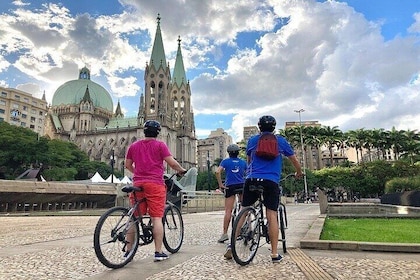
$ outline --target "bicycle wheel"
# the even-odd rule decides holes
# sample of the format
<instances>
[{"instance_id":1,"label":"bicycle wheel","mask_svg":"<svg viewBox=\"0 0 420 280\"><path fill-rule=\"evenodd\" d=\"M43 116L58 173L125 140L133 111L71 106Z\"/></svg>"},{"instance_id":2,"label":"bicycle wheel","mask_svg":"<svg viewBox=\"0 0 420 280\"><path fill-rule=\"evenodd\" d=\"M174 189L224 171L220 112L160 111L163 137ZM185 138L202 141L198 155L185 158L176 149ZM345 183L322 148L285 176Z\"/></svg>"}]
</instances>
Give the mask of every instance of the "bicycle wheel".
<instances>
[{"instance_id":1,"label":"bicycle wheel","mask_svg":"<svg viewBox=\"0 0 420 280\"><path fill-rule=\"evenodd\" d=\"M283 211L283 207L284 206L280 205L278 211L278 217L279 227L283 251L285 253L287 252L286 243L285 228L286 230L285 221L285 214L287 214Z\"/></svg>"},{"instance_id":2,"label":"bicycle wheel","mask_svg":"<svg viewBox=\"0 0 420 280\"><path fill-rule=\"evenodd\" d=\"M232 229L231 242L232 255L235 261L239 264L243 266L248 264L252 261L256 254L259 246L260 238L259 219L255 209L251 207L244 207L239 213L235 221Z\"/></svg>"},{"instance_id":3,"label":"bicycle wheel","mask_svg":"<svg viewBox=\"0 0 420 280\"><path fill-rule=\"evenodd\" d=\"M178 252L181 247L183 241L184 235L184 226L182 217L181 212L177 206L173 205L167 205L164 212L163 223L164 232L163 243L165 247L170 253L174 253Z\"/></svg>"},{"instance_id":4,"label":"bicycle wheel","mask_svg":"<svg viewBox=\"0 0 420 280\"><path fill-rule=\"evenodd\" d=\"M107 267L115 269L123 267L133 259L139 245L139 224L128 216L129 209L122 207L113 207L104 213L99 219L95 228L94 235L94 245L95 253L100 262ZM131 226L132 239L131 249L129 252L127 247L129 243L126 238L127 232Z\"/></svg>"}]
</instances>

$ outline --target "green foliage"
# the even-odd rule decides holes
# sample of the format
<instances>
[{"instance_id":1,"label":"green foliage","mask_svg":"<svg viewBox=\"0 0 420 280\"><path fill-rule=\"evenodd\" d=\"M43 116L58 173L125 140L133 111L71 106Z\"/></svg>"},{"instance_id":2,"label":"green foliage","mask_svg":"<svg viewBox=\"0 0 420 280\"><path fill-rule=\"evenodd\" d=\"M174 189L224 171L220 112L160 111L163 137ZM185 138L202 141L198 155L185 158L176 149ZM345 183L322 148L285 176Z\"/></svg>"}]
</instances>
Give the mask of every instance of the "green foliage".
<instances>
[{"instance_id":1,"label":"green foliage","mask_svg":"<svg viewBox=\"0 0 420 280\"><path fill-rule=\"evenodd\" d=\"M214 172L212 171L210 171L210 177L209 174L206 170L205 172L198 172L196 187L196 190L199 191L208 191L209 187L209 176L210 178L210 190L216 190L218 187L218 185L216 177Z\"/></svg>"},{"instance_id":2,"label":"green foliage","mask_svg":"<svg viewBox=\"0 0 420 280\"><path fill-rule=\"evenodd\" d=\"M399 161L392 163L381 161L374 161L351 167L340 167L326 168L317 171L313 171L314 175L314 179L308 180L308 185L313 191L317 187L324 189L327 193L329 192L333 193L337 190L345 191L350 194L358 193L363 197L376 197L385 193L385 184L394 178L417 175L420 171L420 166L416 165L410 165L410 163L405 161ZM414 186L410 185L410 189L414 188ZM389 189L394 188L390 186ZM387 190L386 192L391 192Z\"/></svg>"},{"instance_id":3,"label":"green foliage","mask_svg":"<svg viewBox=\"0 0 420 280\"><path fill-rule=\"evenodd\" d=\"M50 140L44 137L41 137L30 129L11 125L5 122L0 122L0 178L9 179L14 179L20 174L29 168L37 167L42 165L43 169L42 174L45 179L49 181L59 181L82 180L89 179L97 170L105 179L111 174L111 170L110 166L102 162L89 161L87 154L80 150L74 143L57 140ZM117 169L114 174L120 177L122 174Z\"/></svg>"},{"instance_id":4,"label":"green foliage","mask_svg":"<svg viewBox=\"0 0 420 280\"><path fill-rule=\"evenodd\" d=\"M386 182L385 189L385 193L391 193L408 191L415 190L420 190L420 176L415 176L417 177L412 177L394 178Z\"/></svg>"}]
</instances>

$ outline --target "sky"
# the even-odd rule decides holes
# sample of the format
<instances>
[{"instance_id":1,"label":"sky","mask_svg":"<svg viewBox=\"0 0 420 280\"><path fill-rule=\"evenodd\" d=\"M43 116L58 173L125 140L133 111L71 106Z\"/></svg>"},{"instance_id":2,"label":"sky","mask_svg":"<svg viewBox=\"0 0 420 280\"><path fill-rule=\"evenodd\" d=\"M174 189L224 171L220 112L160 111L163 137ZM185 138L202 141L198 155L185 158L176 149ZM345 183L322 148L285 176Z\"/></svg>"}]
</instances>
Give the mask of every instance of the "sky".
<instances>
[{"instance_id":1,"label":"sky","mask_svg":"<svg viewBox=\"0 0 420 280\"><path fill-rule=\"evenodd\" d=\"M0 1L0 86L20 89L40 98L45 93L47 101L51 103L54 92L64 82L78 78L79 69L85 66L91 70L91 80L103 86L111 94L115 108L119 99L125 116L136 116L140 97L144 86L144 68L149 61L159 13L165 51L171 70L174 66L179 35L187 78L190 82L197 138L202 139L208 137L211 131L221 127L236 141L243 140L243 126L257 125L260 115L273 115L277 121L277 129L283 128L286 121L316 121L325 126L336 126L344 132L349 130L382 128L387 129L420 130L420 6L416 0L349 0L345 1L303 0L156 0L152 1L132 0L93 0L85 1L65 0L59 1L17 0L13 1Z\"/></svg>"}]
</instances>

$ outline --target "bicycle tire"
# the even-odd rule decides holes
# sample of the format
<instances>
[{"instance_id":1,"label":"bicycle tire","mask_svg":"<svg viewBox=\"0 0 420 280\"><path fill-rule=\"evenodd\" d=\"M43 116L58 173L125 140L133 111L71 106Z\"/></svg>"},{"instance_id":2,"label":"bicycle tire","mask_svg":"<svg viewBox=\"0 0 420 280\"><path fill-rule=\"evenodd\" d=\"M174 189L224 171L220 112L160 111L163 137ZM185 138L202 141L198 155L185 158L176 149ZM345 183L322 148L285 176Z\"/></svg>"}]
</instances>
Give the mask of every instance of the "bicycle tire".
<instances>
[{"instance_id":1,"label":"bicycle tire","mask_svg":"<svg viewBox=\"0 0 420 280\"><path fill-rule=\"evenodd\" d=\"M280 204L278 212L279 220L279 226L281 239L283 251L283 253L286 253L287 251L286 243L285 226L285 211L284 213L283 208Z\"/></svg>"},{"instance_id":2,"label":"bicycle tire","mask_svg":"<svg viewBox=\"0 0 420 280\"><path fill-rule=\"evenodd\" d=\"M184 237L184 225L182 216L181 212L177 206L173 205L167 205L164 212L163 223L164 232L163 243L166 249L171 253L175 253L179 251L182 245Z\"/></svg>"},{"instance_id":3,"label":"bicycle tire","mask_svg":"<svg viewBox=\"0 0 420 280\"><path fill-rule=\"evenodd\" d=\"M288 223L287 214L286 207L285 205L281 203L280 206L281 206L283 211L284 221L285 229L289 228L288 227Z\"/></svg>"},{"instance_id":4,"label":"bicycle tire","mask_svg":"<svg viewBox=\"0 0 420 280\"><path fill-rule=\"evenodd\" d=\"M253 207L244 207L239 213L234 223L232 228L231 241L231 245L232 255L236 263L237 263L243 266L248 264L252 261L256 254L259 246L261 232L260 231L260 223L259 218L256 211Z\"/></svg>"},{"instance_id":5,"label":"bicycle tire","mask_svg":"<svg viewBox=\"0 0 420 280\"><path fill-rule=\"evenodd\" d=\"M139 224L131 218L132 222L130 226L134 226L134 240L130 252L126 253L126 248L127 244L126 237L126 231L125 227L130 218L128 215L129 209L124 207L120 207L116 206L106 211L99 219L96 225L94 233L94 245L95 253L99 261L108 268L117 269L123 267L130 262L131 262L134 257L139 245Z\"/></svg>"}]
</instances>

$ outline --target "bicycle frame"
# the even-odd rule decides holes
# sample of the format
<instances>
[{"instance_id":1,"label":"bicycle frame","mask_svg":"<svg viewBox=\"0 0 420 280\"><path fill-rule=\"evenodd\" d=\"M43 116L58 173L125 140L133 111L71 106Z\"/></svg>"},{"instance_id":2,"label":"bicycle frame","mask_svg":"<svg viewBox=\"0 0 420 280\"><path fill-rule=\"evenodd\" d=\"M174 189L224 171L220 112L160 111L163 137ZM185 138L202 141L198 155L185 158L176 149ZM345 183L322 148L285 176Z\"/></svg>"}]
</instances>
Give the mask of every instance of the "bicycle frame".
<instances>
[{"instance_id":1,"label":"bicycle frame","mask_svg":"<svg viewBox=\"0 0 420 280\"><path fill-rule=\"evenodd\" d=\"M124 266L132 260L139 246L150 244L153 240L153 229L152 218L148 215L137 213L138 206L142 203L146 203L146 198L138 198L134 194L134 202L132 206L128 207L115 206L107 210L99 219L94 231L94 247L96 255L101 263L110 268L120 268ZM163 215L162 222L164 229L163 245L171 253L177 253L182 244L184 236L184 226L181 211L171 202L167 200ZM122 191L129 193L142 191L142 187L136 187L129 185L122 187ZM170 178L177 174L173 174Z\"/></svg>"}]
</instances>

